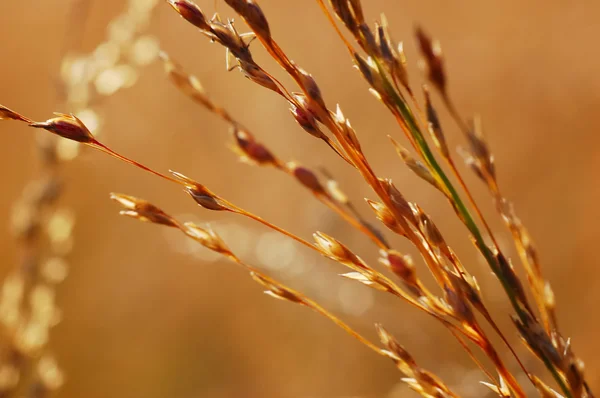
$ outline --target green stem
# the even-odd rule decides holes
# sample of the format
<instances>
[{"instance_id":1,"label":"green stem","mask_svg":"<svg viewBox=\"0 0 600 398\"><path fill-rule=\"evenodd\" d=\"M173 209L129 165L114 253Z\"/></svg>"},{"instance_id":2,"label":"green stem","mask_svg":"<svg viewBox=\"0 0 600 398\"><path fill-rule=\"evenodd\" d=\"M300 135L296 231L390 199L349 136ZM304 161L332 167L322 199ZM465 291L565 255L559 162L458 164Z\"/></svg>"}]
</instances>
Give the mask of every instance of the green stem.
<instances>
[{"instance_id":1,"label":"green stem","mask_svg":"<svg viewBox=\"0 0 600 398\"><path fill-rule=\"evenodd\" d=\"M498 266L496 257L490 248L486 244L480 231L472 216L444 171L438 163L430 149L428 144L418 126L411 110L398 94L389 81L381 64L376 59L376 63L383 80L387 93L390 94L396 107L406 123L412 136L421 152L425 161L431 168L444 185L451 197L456 209L465 225L473 236L475 240L476 245L485 258L493 272L500 281L514 309L519 317L524 322L528 321L527 315L514 292L508 280L503 274ZM573 398L571 393L558 371L546 356L540 353L540 356L546 367L550 372L567 398Z\"/></svg>"}]
</instances>

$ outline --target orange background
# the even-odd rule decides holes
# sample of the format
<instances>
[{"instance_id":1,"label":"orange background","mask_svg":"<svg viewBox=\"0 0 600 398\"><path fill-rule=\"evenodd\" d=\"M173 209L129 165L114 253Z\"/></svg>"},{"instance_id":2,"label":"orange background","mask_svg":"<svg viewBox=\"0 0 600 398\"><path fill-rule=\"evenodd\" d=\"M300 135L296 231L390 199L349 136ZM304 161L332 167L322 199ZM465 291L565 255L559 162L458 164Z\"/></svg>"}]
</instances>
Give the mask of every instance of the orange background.
<instances>
[{"instance_id":1,"label":"orange background","mask_svg":"<svg viewBox=\"0 0 600 398\"><path fill-rule=\"evenodd\" d=\"M191 251L183 236L117 216L117 207L107 199L112 190L142 197L185 219L210 222L244 258L318 300L374 340L373 322L383 322L424 367L434 372L467 398L486 394L477 382L483 379L454 340L437 323L406 305L335 276L344 269L274 235L264 228L231 215L220 216L197 207L178 188L100 154L87 151L63 170L68 186L62 203L76 211L77 225L70 274L57 293L64 319L51 333L51 347L68 378L58 397L398 397L409 396L391 363L375 355L323 319L305 309L266 297L245 272L226 262L209 260L204 251ZM537 242L544 268L557 296L560 326L586 364L589 383L600 390L600 346L597 338L600 271L596 251L600 193L596 176L600 166L598 105L600 101L600 57L596 52L600 3L591 1L504 2L364 0L370 21L385 11L395 37L405 42L413 85L418 86L420 77L412 32L416 22L441 40L447 62L451 92L464 115L480 113L496 158L501 186ZM197 179L226 198L310 240L310 233L320 229L339 238L371 263L378 251L284 175L240 163L226 147L228 126L184 97L166 79L159 63L141 69L138 85L103 100L98 109L104 118L103 141L111 147L160 171L173 169ZM405 195L430 213L452 246L478 278L496 318L523 356L528 356L510 324L508 304L500 288L478 256L445 200L404 168L385 135L403 136L386 110L374 100L314 1L262 0L262 5L277 40L296 62L314 75L331 107L338 102L354 126L377 173L392 178ZM162 47L199 78L216 101L224 105L278 155L311 166L326 165L366 216L371 216L361 198L374 196L363 182L318 141L304 133L289 116L285 102L224 67L224 50L208 41L161 2L157 8L148 32L159 38ZM0 103L42 121L54 111L68 111L57 101L56 84L70 1L49 0L34 2L5 2L0 19ZM32 131L21 125L1 122L3 193L0 197L0 219L8 221L11 208L27 181L39 174ZM83 32L83 50L90 51L105 37L105 26L124 6L120 0L94 1ZM512 244L479 182L465 171L481 204L508 253L514 255ZM1 272L6 275L17 261L17 251L5 221L0 240ZM446 113L439 109L451 146L465 143ZM252 46L257 60L285 82L289 82L257 44ZM407 243L387 235L398 249L412 253ZM213 1L198 1L209 16L214 10ZM216 4L223 17L233 15L224 3ZM525 364L539 370L541 365L531 358Z\"/></svg>"}]
</instances>

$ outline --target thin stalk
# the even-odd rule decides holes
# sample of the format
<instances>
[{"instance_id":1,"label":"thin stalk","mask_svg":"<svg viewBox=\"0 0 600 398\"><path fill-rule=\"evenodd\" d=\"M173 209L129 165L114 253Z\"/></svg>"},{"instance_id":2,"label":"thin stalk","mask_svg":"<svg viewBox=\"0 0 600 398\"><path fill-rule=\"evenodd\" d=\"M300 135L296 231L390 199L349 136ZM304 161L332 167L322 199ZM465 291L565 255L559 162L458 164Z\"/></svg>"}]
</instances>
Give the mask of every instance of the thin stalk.
<instances>
[{"instance_id":1,"label":"thin stalk","mask_svg":"<svg viewBox=\"0 0 600 398\"><path fill-rule=\"evenodd\" d=\"M331 321L351 336L376 353L383 356L387 356L383 350L366 338L361 335L340 319L328 311L323 307L301 293L294 290L264 274L259 270L243 261L236 256L230 256L231 260L243 267L247 270L251 272L259 275L270 283L283 287L301 299L299 303L313 310Z\"/></svg>"},{"instance_id":2,"label":"thin stalk","mask_svg":"<svg viewBox=\"0 0 600 398\"><path fill-rule=\"evenodd\" d=\"M392 97L396 106L406 121L410 132L422 152L424 159L438 177L452 198L453 203L463 222L474 238L476 246L483 255L492 270L499 280L519 318L526 323L528 315L523 308L512 289L509 281L502 273L496 261L495 255L487 245L477 225L473 219L469 211L461 199L460 196L438 163L414 120L414 116L404 101L401 100L385 76L386 75L382 75L388 92ZM573 398L571 393L558 371L546 356L541 353L540 357L567 398Z\"/></svg>"}]
</instances>

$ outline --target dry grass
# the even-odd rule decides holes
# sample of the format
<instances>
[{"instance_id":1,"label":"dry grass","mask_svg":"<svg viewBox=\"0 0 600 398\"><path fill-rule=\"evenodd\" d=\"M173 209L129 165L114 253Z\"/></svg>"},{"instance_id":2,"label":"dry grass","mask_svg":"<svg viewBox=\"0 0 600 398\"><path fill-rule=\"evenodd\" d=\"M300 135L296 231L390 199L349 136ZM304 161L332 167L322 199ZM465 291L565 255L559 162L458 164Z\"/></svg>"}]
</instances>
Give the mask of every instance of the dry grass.
<instances>
[{"instance_id":1,"label":"dry grass","mask_svg":"<svg viewBox=\"0 0 600 398\"><path fill-rule=\"evenodd\" d=\"M376 216L390 231L407 239L419 252L437 286L427 286L421 279L416 261L389 246L382 232L361 217L355 207L328 174L324 185L316 172L293 162L282 161L224 108L211 100L196 78L186 72L164 53L163 58L168 75L180 90L231 125L234 150L248 162L282 171L297 181L350 225L374 243L381 253L381 262L395 278L365 262L342 243L322 232L316 232L312 243L263 219L223 198L198 182L179 173L163 174L115 152L99 141L77 116L61 114L44 122L35 122L20 114L0 105L0 118L17 120L96 149L181 186L197 204L208 210L230 212L252 219L292 239L349 269L343 276L405 301L439 321L456 339L481 369L486 385L500 397L526 397L519 375L524 375L543 397L594 397L585 380L583 362L572 352L570 340L560 334L555 311L555 298L549 283L545 278L533 243L510 203L501 193L492 153L485 140L478 120L465 121L455 106L448 90L444 62L439 45L420 29L416 29L416 39L421 51L427 80L466 137L470 148L461 150L464 160L489 189L498 211L514 240L527 276L525 281L520 280L471 194L449 149L429 91L423 86L425 101L422 107L409 80L402 47L392 40L384 17L372 29L365 22L360 1L354 0L317 1L347 48L350 58L370 86L370 90L395 117L414 155L392 138L392 143L407 166L447 198L451 209L469 232L469 236L497 278L513 308L512 320L523 342L546 367L547 374L532 374L494 321L477 282L446 242L442 233L421 207L407 200L391 181L375 173L363 151L357 134L340 108L330 108L314 78L290 59L277 42L260 7L252 0L225 0L252 30L250 34L239 34L231 20L210 19L192 2L170 0L169 4L204 35L226 48L228 68L237 68L250 80L282 97L290 105L292 115L304 130L330 147L333 153L358 172L378 198L368 201ZM458 397L434 374L422 369L401 345L381 326L376 326L383 348L365 338L319 304L279 282L236 256L213 230L177 220L149 202L122 194L111 194L125 209L122 214L146 221L178 229L202 245L225 256L246 269L271 296L310 308L329 319L375 352L392 360L412 389L427 397ZM258 41L295 83L293 90L284 85L256 62L249 47L252 40ZM479 361L476 349L486 356L493 369ZM339 29L336 16L354 40L350 41ZM494 344L489 328L501 338L502 346ZM511 357L503 358L500 354L507 347ZM553 379L553 386L543 380Z\"/></svg>"}]
</instances>

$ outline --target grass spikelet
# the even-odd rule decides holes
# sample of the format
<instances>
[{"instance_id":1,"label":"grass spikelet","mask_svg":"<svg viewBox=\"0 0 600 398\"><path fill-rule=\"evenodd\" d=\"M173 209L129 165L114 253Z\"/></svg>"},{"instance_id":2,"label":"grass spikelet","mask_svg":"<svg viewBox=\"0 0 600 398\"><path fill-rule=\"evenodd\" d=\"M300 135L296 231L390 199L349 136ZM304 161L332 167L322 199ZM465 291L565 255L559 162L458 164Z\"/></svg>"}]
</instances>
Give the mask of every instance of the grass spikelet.
<instances>
[{"instance_id":1,"label":"grass spikelet","mask_svg":"<svg viewBox=\"0 0 600 398\"><path fill-rule=\"evenodd\" d=\"M451 241L429 213L411 199L407 187L394 185L391 179L372 166L357 132L339 105L332 105L318 79L291 57L278 41L275 26L270 24L266 13L255 0L228 0L224 1L252 31L240 34L232 19L222 19L219 13L209 20L202 8L188 0L167 0L168 5L203 36L225 48L227 70L239 69L251 82L274 93L290 108L291 116L305 132L320 140L360 176L374 197L366 202L389 233L401 236L418 254L412 257L393 247L370 221L364 219L330 174L322 170L278 157L276 149L211 98L196 78L164 52L160 54L167 76L179 91L229 124L233 151L246 163L282 172L374 245L370 248L379 250L383 271L358 256L352 248L324 231L313 233L314 243L227 200L199 182L178 172L161 173L106 146L78 116L62 113L40 123L0 105L0 119L15 120L97 150L182 188L204 210L217 211L251 220L294 241L346 269L340 276L402 301L432 317L452 335L481 372L484 386L499 397L526 398L527 387L545 397L594 398L585 377L583 362L573 352L570 339L564 338L558 327L555 296L549 282L544 279L537 250L509 200L500 191L494 155L484 136L479 118L466 123L451 98L440 44L418 27L415 40L423 58L426 79L456 123L469 147L462 151L468 165L488 188L497 210L513 238L527 278L522 280L507 253L503 251L454 161L431 94L424 85L424 105L415 97L406 69L407 59L402 46L392 39L388 22L383 15L372 27L366 23L361 0L315 0L348 52L347 67L355 66L367 82L371 91L391 114L408 144L407 149L395 138L389 137L404 163L449 203L449 212L457 217L485 263L496 277L510 308L508 315L515 323L511 333L519 335L525 347L545 366L547 375L533 374L523 352L516 349L496 323L486 304L487 294L450 245ZM111 194L111 198L123 207L121 214L135 219L179 230L182 234L242 267L271 297L308 308L325 317L374 352L393 361L408 386L423 397L460 397L434 373L419 366L411 354L380 324L374 325L382 346L367 339L319 303L241 259L212 228L181 221L146 200L123 194ZM260 45L292 82L284 84L254 58L253 51ZM15 297L21 295L22 280L15 279L11 288ZM35 229L24 222L23 234L35 234ZM51 362L44 362L46 374L52 374ZM422 267L433 277L425 283ZM48 294L41 286L38 295ZM347 29L350 39L341 30Z\"/></svg>"}]
</instances>

